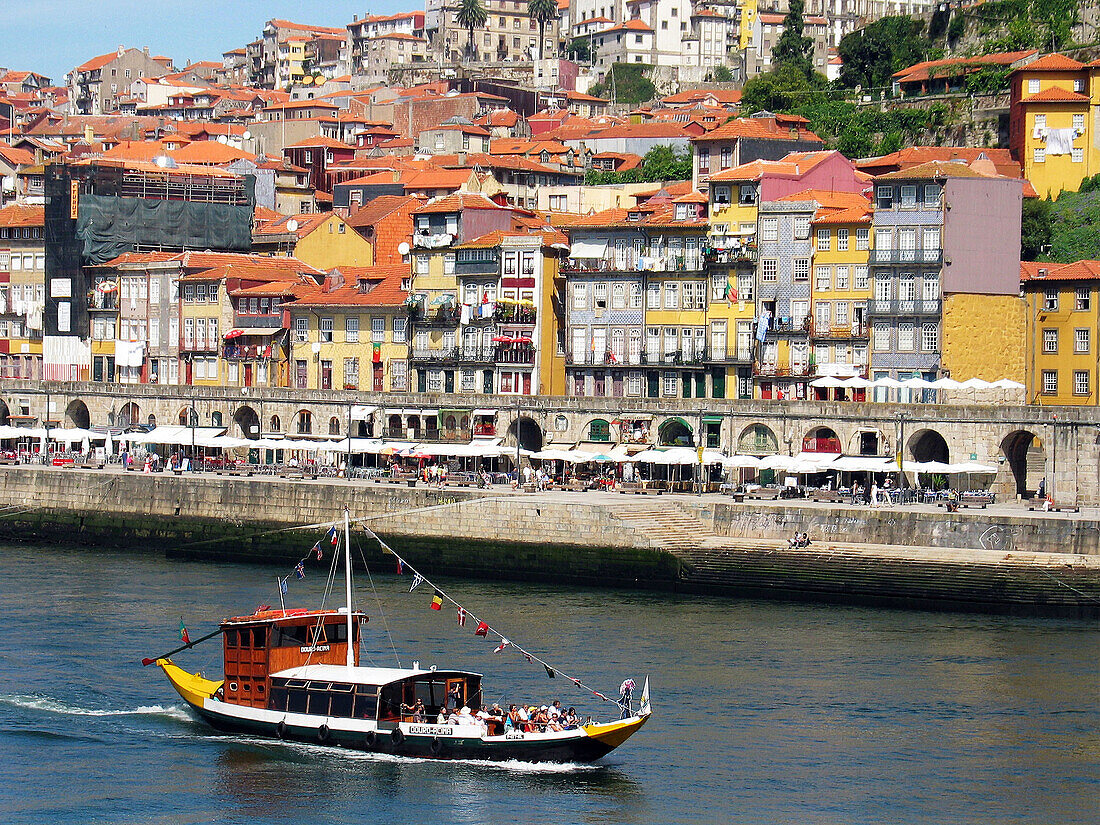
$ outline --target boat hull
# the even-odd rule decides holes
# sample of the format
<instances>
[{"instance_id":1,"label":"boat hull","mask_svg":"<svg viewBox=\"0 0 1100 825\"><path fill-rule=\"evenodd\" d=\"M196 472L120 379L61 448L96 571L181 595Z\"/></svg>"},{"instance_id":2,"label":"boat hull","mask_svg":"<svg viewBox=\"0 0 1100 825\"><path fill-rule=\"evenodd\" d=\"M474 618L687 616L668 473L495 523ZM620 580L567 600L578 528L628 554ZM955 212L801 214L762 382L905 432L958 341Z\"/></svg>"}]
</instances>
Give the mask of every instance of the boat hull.
<instances>
[{"instance_id":1,"label":"boat hull","mask_svg":"<svg viewBox=\"0 0 1100 825\"><path fill-rule=\"evenodd\" d=\"M464 735L451 725L407 724L377 728L371 722L283 713L228 704L213 697L220 684L187 673L166 660L158 660L160 665L177 691L197 714L214 728L224 732L413 758L572 763L590 762L603 757L627 739L647 721L649 715L603 724L591 724L575 730L552 733L511 733L505 736Z\"/></svg>"}]
</instances>

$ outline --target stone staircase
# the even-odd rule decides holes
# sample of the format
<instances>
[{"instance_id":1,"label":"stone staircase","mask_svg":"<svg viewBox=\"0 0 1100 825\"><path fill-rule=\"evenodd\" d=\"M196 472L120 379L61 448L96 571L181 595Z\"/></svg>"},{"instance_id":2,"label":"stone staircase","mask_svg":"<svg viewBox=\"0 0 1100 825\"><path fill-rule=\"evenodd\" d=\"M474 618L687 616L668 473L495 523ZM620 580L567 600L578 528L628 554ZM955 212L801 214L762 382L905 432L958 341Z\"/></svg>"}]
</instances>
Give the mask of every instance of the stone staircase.
<instances>
[{"instance_id":1,"label":"stone staircase","mask_svg":"<svg viewBox=\"0 0 1100 825\"><path fill-rule=\"evenodd\" d=\"M699 549L714 541L720 539L703 522L682 508L672 503L663 501L632 505L619 505L612 508L612 514L627 526L651 539L655 547L674 551L683 551Z\"/></svg>"}]
</instances>

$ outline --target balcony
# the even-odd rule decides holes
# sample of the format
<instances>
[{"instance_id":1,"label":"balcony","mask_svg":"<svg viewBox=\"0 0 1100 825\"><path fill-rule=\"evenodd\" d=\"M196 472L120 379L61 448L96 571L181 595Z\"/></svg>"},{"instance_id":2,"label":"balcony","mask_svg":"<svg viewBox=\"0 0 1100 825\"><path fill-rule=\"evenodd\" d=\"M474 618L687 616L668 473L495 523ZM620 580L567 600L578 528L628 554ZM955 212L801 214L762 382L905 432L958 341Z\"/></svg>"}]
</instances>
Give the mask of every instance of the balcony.
<instances>
[{"instance_id":1,"label":"balcony","mask_svg":"<svg viewBox=\"0 0 1100 825\"><path fill-rule=\"evenodd\" d=\"M869 264L876 265L903 264L913 263L926 264L937 264L941 263L943 255L942 249L937 248L933 249L876 249L869 252Z\"/></svg>"},{"instance_id":2,"label":"balcony","mask_svg":"<svg viewBox=\"0 0 1100 825\"><path fill-rule=\"evenodd\" d=\"M739 351L735 346L716 350L709 347L702 347L689 350L659 351L644 351L617 355L609 350L601 354L592 350L574 351L567 354L568 365L587 366L596 366L641 367L650 366L673 367L677 366L695 368L716 364L748 364L751 360L751 351L747 349Z\"/></svg>"},{"instance_id":3,"label":"balcony","mask_svg":"<svg viewBox=\"0 0 1100 825\"><path fill-rule=\"evenodd\" d=\"M699 271L703 268L704 257L698 249L689 254L675 254L649 255L628 249L598 257L590 258L565 258L561 269L568 273L603 272L694 272Z\"/></svg>"},{"instance_id":4,"label":"balcony","mask_svg":"<svg viewBox=\"0 0 1100 825\"><path fill-rule=\"evenodd\" d=\"M757 248L753 245L735 249L711 250L704 254L704 263L708 266L727 266L745 263L756 263L758 255Z\"/></svg>"},{"instance_id":5,"label":"balcony","mask_svg":"<svg viewBox=\"0 0 1100 825\"><path fill-rule=\"evenodd\" d=\"M437 233L433 234L418 232L413 235L413 247L421 249L434 249L448 247L452 245L454 241L454 235L451 233Z\"/></svg>"},{"instance_id":6,"label":"balcony","mask_svg":"<svg viewBox=\"0 0 1100 825\"><path fill-rule=\"evenodd\" d=\"M864 325L855 325L833 325L826 327L811 326L810 335L814 340L837 340L868 339L868 327Z\"/></svg>"},{"instance_id":7,"label":"balcony","mask_svg":"<svg viewBox=\"0 0 1100 825\"><path fill-rule=\"evenodd\" d=\"M103 293L93 289L87 296L87 309L91 311L117 311L119 308L119 302L117 297L117 293Z\"/></svg>"},{"instance_id":8,"label":"balcony","mask_svg":"<svg viewBox=\"0 0 1100 825\"><path fill-rule=\"evenodd\" d=\"M498 250L459 250L454 272L458 275L497 275L500 271L500 259ZM479 253L475 259L471 256L464 259L464 253L474 252Z\"/></svg>"},{"instance_id":9,"label":"balcony","mask_svg":"<svg viewBox=\"0 0 1100 825\"><path fill-rule=\"evenodd\" d=\"M867 309L868 315L875 316L939 316L941 312L941 299L918 300L914 299L903 299L881 300L875 299L868 302Z\"/></svg>"},{"instance_id":10,"label":"balcony","mask_svg":"<svg viewBox=\"0 0 1100 825\"><path fill-rule=\"evenodd\" d=\"M459 350L453 347L446 349L414 349L411 356L411 360L415 363L424 364L451 364L458 363L459 359Z\"/></svg>"},{"instance_id":11,"label":"balcony","mask_svg":"<svg viewBox=\"0 0 1100 825\"><path fill-rule=\"evenodd\" d=\"M461 317L460 310L457 306L446 305L424 309L422 303L416 303L409 306L409 318L419 327L456 327L459 323Z\"/></svg>"},{"instance_id":12,"label":"balcony","mask_svg":"<svg viewBox=\"0 0 1100 825\"><path fill-rule=\"evenodd\" d=\"M474 346L464 347L456 349L456 358L459 363L468 364L490 364L494 363L495 352L493 347L478 347Z\"/></svg>"},{"instance_id":13,"label":"balcony","mask_svg":"<svg viewBox=\"0 0 1100 825\"><path fill-rule=\"evenodd\" d=\"M269 358L278 352L278 348L270 344L258 344L242 345L231 343L225 343L223 350L223 357L228 360L249 360Z\"/></svg>"},{"instance_id":14,"label":"balcony","mask_svg":"<svg viewBox=\"0 0 1100 825\"><path fill-rule=\"evenodd\" d=\"M515 303L497 302L492 321L497 324L523 324L532 325L536 323L537 315L535 308L527 305Z\"/></svg>"},{"instance_id":15,"label":"balcony","mask_svg":"<svg viewBox=\"0 0 1100 825\"><path fill-rule=\"evenodd\" d=\"M753 377L770 378L811 377L816 375L816 366L809 364L793 364L764 362L753 367Z\"/></svg>"},{"instance_id":16,"label":"balcony","mask_svg":"<svg viewBox=\"0 0 1100 825\"><path fill-rule=\"evenodd\" d=\"M233 325L237 328L249 328L278 329L283 327L283 322L281 312L276 314L248 314L234 313Z\"/></svg>"},{"instance_id":17,"label":"balcony","mask_svg":"<svg viewBox=\"0 0 1100 825\"><path fill-rule=\"evenodd\" d=\"M535 350L533 346L527 345L503 345L495 348L494 359L495 363L502 364L510 364L533 365L535 361Z\"/></svg>"}]
</instances>

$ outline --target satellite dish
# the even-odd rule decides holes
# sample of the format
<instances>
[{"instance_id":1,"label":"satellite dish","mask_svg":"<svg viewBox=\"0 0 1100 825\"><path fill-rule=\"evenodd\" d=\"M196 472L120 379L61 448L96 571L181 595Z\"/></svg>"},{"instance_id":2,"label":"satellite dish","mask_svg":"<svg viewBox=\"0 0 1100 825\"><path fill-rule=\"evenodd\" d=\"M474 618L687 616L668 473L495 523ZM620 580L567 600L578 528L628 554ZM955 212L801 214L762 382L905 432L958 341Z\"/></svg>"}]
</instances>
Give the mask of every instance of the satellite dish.
<instances>
[{"instance_id":1,"label":"satellite dish","mask_svg":"<svg viewBox=\"0 0 1100 825\"><path fill-rule=\"evenodd\" d=\"M160 168L165 169L173 169L178 167L177 162L169 156L165 155L160 155L154 158L154 164Z\"/></svg>"},{"instance_id":2,"label":"satellite dish","mask_svg":"<svg viewBox=\"0 0 1100 825\"><path fill-rule=\"evenodd\" d=\"M298 222L292 219L287 222L286 227L289 232L296 232L299 226Z\"/></svg>"},{"instance_id":3,"label":"satellite dish","mask_svg":"<svg viewBox=\"0 0 1100 825\"><path fill-rule=\"evenodd\" d=\"M242 135L242 140L247 140L251 139L252 136L250 131L249 130L245 130Z\"/></svg>"},{"instance_id":4,"label":"satellite dish","mask_svg":"<svg viewBox=\"0 0 1100 825\"><path fill-rule=\"evenodd\" d=\"M225 135L221 135L217 137L217 142L218 142L224 145L228 144L228 137Z\"/></svg>"},{"instance_id":5,"label":"satellite dish","mask_svg":"<svg viewBox=\"0 0 1100 825\"><path fill-rule=\"evenodd\" d=\"M398 249L399 254L403 256L409 254L410 250L410 245L404 241L399 244Z\"/></svg>"}]
</instances>

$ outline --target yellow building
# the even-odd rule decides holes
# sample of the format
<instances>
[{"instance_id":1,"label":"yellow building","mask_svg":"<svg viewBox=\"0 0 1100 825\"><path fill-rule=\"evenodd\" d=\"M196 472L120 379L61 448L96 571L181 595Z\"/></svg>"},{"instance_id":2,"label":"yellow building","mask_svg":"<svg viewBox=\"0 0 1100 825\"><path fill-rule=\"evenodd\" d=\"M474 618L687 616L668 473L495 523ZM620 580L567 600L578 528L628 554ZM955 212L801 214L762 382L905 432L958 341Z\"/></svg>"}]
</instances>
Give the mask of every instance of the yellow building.
<instances>
[{"instance_id":1,"label":"yellow building","mask_svg":"<svg viewBox=\"0 0 1100 825\"><path fill-rule=\"evenodd\" d=\"M739 28L738 49L742 51L747 49L751 46L757 17L758 5L757 0L738 0L739 18L740 24Z\"/></svg>"},{"instance_id":2,"label":"yellow building","mask_svg":"<svg viewBox=\"0 0 1100 825\"><path fill-rule=\"evenodd\" d=\"M44 302L44 206L14 203L0 209L0 378L42 379L42 317Z\"/></svg>"},{"instance_id":3,"label":"yellow building","mask_svg":"<svg viewBox=\"0 0 1100 825\"><path fill-rule=\"evenodd\" d=\"M1025 349L1026 371L1026 402L1043 405L1081 405L1096 406L1098 402L1097 384L1100 379L1098 372L1097 339L1100 328L1100 261L1079 261L1066 265L1028 262L1021 263L1021 277L1024 294L1026 334Z\"/></svg>"},{"instance_id":4,"label":"yellow building","mask_svg":"<svg viewBox=\"0 0 1100 825\"><path fill-rule=\"evenodd\" d=\"M253 235L253 251L260 254L291 255L308 265L324 271L341 266L367 267L373 265L374 259L371 244L336 214L330 213L312 213L284 216L269 221L257 220Z\"/></svg>"},{"instance_id":5,"label":"yellow building","mask_svg":"<svg viewBox=\"0 0 1100 825\"><path fill-rule=\"evenodd\" d=\"M409 269L406 264L375 267L339 267L330 271L321 285L301 285L295 288L293 301L288 306L291 335L291 386L300 389L324 389L403 392L408 390L408 323ZM331 432L331 421L321 430L298 421L294 428L299 433L343 434L339 431Z\"/></svg>"},{"instance_id":6,"label":"yellow building","mask_svg":"<svg viewBox=\"0 0 1100 825\"><path fill-rule=\"evenodd\" d=\"M231 327L232 309L224 288L225 272L221 267L188 273L179 278L180 302L180 353L183 363L181 374L182 383L197 386L218 386L223 384L223 373L220 355L222 336Z\"/></svg>"},{"instance_id":7,"label":"yellow building","mask_svg":"<svg viewBox=\"0 0 1100 825\"><path fill-rule=\"evenodd\" d=\"M1077 191L1082 180L1100 172L1100 150L1096 142L1095 126L1100 100L1100 61L1086 65L1059 54L1049 54L1012 72L1011 79L1010 144L1013 155L1022 165L1024 174L1041 197L1055 198L1063 191Z\"/></svg>"},{"instance_id":8,"label":"yellow building","mask_svg":"<svg viewBox=\"0 0 1100 825\"><path fill-rule=\"evenodd\" d=\"M814 238L811 302L811 347L817 375L866 375L869 365L867 303L872 294L868 263L871 240L871 210L869 201L857 195L844 195L837 198L839 208L829 208L832 193L814 193L822 205L812 223ZM818 400L827 400L830 394L844 391L815 389ZM841 203L856 199L856 205L841 206Z\"/></svg>"}]
</instances>

